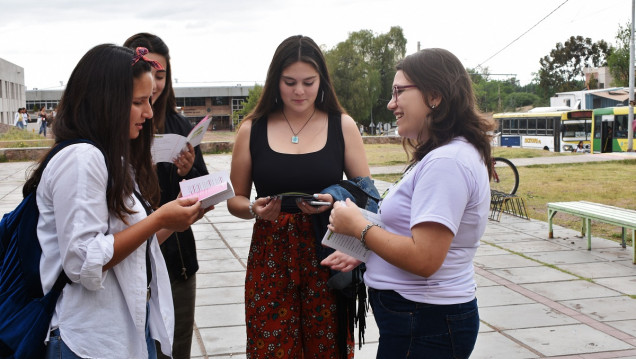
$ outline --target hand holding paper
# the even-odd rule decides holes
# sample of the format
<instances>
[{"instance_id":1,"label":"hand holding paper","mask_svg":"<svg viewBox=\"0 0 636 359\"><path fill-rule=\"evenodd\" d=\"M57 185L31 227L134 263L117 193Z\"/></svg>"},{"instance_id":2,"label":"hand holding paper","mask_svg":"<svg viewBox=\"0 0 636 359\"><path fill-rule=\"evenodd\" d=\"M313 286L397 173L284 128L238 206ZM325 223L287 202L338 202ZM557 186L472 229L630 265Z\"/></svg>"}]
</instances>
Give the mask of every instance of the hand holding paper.
<instances>
[{"instance_id":1,"label":"hand holding paper","mask_svg":"<svg viewBox=\"0 0 636 359\"><path fill-rule=\"evenodd\" d=\"M370 253L370 250L364 247L357 236L350 235L332 232L329 228L322 240L322 244L335 249L339 251L355 258L363 262L366 262ZM382 227L384 227L380 215L357 207L350 200L346 204L338 203L334 204L334 210L354 210L359 211L360 215L365 219ZM334 228L330 223L329 227ZM351 222L347 216L347 221ZM356 207L352 209L350 206Z\"/></svg>"},{"instance_id":2,"label":"hand holding paper","mask_svg":"<svg viewBox=\"0 0 636 359\"><path fill-rule=\"evenodd\" d=\"M201 203L202 207L205 208L215 205L230 198L234 197L234 193L232 185L226 172L218 172L198 177L193 179L180 182L181 193L183 198L197 197Z\"/></svg>"},{"instance_id":3,"label":"hand holding paper","mask_svg":"<svg viewBox=\"0 0 636 359\"><path fill-rule=\"evenodd\" d=\"M187 149L186 144L189 143L194 147L200 144L204 137L212 118L208 116L206 116L193 128L187 137L176 134L158 134L154 136L153 144L151 150L153 161L154 163L165 162L172 162L179 155L182 150Z\"/></svg>"}]
</instances>

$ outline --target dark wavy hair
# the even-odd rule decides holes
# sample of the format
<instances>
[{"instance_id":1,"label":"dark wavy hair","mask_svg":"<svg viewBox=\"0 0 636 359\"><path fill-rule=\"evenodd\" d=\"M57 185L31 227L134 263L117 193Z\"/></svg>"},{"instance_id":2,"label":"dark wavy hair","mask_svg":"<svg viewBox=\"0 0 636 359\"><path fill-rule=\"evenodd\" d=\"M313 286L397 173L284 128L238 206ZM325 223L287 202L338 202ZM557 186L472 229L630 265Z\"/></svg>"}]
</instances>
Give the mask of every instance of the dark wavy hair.
<instances>
[{"instance_id":1,"label":"dark wavy hair","mask_svg":"<svg viewBox=\"0 0 636 359\"><path fill-rule=\"evenodd\" d=\"M166 81L165 86L162 92L154 102L153 106L154 114L154 124L158 133L165 133L165 121L167 113L176 114L176 99L172 83L170 59L169 49L163 40L159 37L153 34L147 33L139 33L130 37L125 41L123 46L130 48L134 50L138 47L144 47L148 49L150 53L154 53L165 57L166 61Z\"/></svg>"},{"instance_id":2,"label":"dark wavy hair","mask_svg":"<svg viewBox=\"0 0 636 359\"><path fill-rule=\"evenodd\" d=\"M135 140L130 140L130 118L133 95L133 80L151 71L150 65L142 59L131 65L134 52L130 49L110 44L102 44L94 47L83 56L72 72L58 107L58 112L52 126L56 144L69 139L88 139L95 143L103 152L108 170L110 182L106 194L108 210L123 220L133 211L126 206L126 200L133 192L136 180L142 195L154 206L158 204L160 195L157 176L152 163L150 150L153 136L152 120L147 120L139 136ZM35 184L39 182L44 169L41 161L23 187L23 194L27 194L34 190ZM133 175L130 170L132 166Z\"/></svg>"},{"instance_id":3,"label":"dark wavy hair","mask_svg":"<svg viewBox=\"0 0 636 359\"><path fill-rule=\"evenodd\" d=\"M263 90L255 108L245 118L255 121L271 113L283 108L283 104L280 94L279 82L284 69L297 62L303 62L312 66L318 73L320 77L320 86L317 97L315 101L315 107L320 110L329 114L336 113L346 113L338 100L329 74L324 56L318 45L311 38L301 35L295 35L284 40L277 48L270 64Z\"/></svg>"},{"instance_id":4,"label":"dark wavy hair","mask_svg":"<svg viewBox=\"0 0 636 359\"><path fill-rule=\"evenodd\" d=\"M432 110L426 122L429 138L424 142L404 139L403 144L408 153L412 156L411 163L421 160L427 154L432 150L448 143L457 136L462 136L479 151L488 169L489 177L491 173L491 133L496 127L495 122L478 111L470 77L458 58L447 50L438 48L428 48L406 57L397 64L396 69L403 72L406 77L423 93L426 105L430 107L428 102L429 94L439 96L441 100L438 106Z\"/></svg>"}]
</instances>

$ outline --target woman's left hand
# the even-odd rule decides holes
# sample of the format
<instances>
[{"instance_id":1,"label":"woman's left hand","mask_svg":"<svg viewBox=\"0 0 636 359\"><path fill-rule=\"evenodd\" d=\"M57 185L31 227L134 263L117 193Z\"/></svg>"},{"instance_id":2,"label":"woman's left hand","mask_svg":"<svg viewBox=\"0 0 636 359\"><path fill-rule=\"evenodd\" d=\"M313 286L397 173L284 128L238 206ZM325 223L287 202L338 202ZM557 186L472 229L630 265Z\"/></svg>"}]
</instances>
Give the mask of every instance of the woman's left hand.
<instances>
[{"instance_id":1,"label":"woman's left hand","mask_svg":"<svg viewBox=\"0 0 636 359\"><path fill-rule=\"evenodd\" d=\"M335 251L335 252L331 254L322 261L321 260L321 265L329 267L333 270L344 272L349 272L363 262L353 257L343 253L339 251Z\"/></svg>"},{"instance_id":2,"label":"woman's left hand","mask_svg":"<svg viewBox=\"0 0 636 359\"><path fill-rule=\"evenodd\" d=\"M192 168L195 156L194 147L189 143L187 143L187 149L180 152L179 156L175 159L173 163L177 168L177 172L179 176L184 177L189 173Z\"/></svg>"},{"instance_id":3,"label":"woman's left hand","mask_svg":"<svg viewBox=\"0 0 636 359\"><path fill-rule=\"evenodd\" d=\"M331 209L334 201L332 196L329 194L314 194L314 201L329 203L330 204L318 205L311 205L309 202L311 201L304 201L302 200L297 202L297 205L303 213L310 214L318 214L327 211Z\"/></svg>"}]
</instances>

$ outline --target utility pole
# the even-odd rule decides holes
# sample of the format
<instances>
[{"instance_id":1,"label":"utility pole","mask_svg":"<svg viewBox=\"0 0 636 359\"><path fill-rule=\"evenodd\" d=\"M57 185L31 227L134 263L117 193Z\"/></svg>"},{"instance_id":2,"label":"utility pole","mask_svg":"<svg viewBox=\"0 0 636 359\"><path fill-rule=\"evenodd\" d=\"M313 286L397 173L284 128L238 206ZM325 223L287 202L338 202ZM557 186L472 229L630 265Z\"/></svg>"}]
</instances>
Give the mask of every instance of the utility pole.
<instances>
[{"instance_id":1,"label":"utility pole","mask_svg":"<svg viewBox=\"0 0 636 359\"><path fill-rule=\"evenodd\" d=\"M633 135L634 107L635 103L634 102L634 46L634 33L635 25L634 23L636 11L635 10L635 4L636 0L632 0L632 16L630 38L630 46L629 69L629 101L628 124L628 152L633 152Z\"/></svg>"}]
</instances>

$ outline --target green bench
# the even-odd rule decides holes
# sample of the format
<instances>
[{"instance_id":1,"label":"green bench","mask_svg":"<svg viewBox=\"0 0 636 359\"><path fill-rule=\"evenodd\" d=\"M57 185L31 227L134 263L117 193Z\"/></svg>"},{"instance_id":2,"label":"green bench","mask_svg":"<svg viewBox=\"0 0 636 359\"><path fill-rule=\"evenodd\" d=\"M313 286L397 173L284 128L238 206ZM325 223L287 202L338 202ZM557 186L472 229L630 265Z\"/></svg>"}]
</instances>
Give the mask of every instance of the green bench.
<instances>
[{"instance_id":1,"label":"green bench","mask_svg":"<svg viewBox=\"0 0 636 359\"><path fill-rule=\"evenodd\" d=\"M636 211L607 205L584 201L575 201L571 202L555 202L547 204L548 210L549 238L553 238L553 218L557 212L561 212L577 216L582 218L582 225L581 234L587 236L588 246L587 250L591 250L591 221L593 220L617 226L622 228L622 247L626 248L625 235L626 228L631 231L632 245L632 259L634 264L636 264L636 248L635 244L636 228Z\"/></svg>"}]
</instances>

